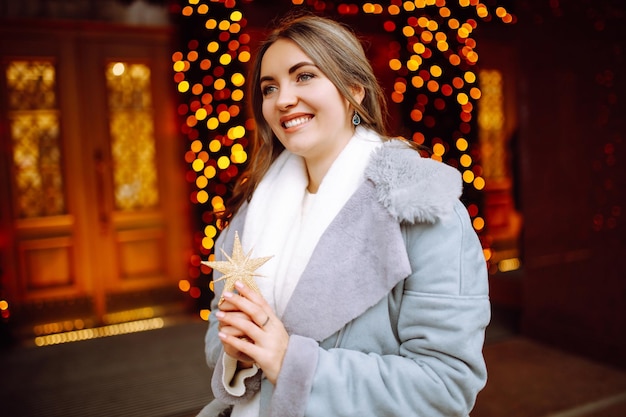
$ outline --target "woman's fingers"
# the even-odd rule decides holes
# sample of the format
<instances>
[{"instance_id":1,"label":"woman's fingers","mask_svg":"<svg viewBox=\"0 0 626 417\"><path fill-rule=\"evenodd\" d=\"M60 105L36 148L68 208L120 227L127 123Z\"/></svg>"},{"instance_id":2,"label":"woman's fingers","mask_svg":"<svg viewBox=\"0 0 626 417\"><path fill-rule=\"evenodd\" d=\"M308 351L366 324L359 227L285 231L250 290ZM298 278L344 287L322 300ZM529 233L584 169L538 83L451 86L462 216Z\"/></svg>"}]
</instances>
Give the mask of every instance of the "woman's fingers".
<instances>
[{"instance_id":1,"label":"woman's fingers","mask_svg":"<svg viewBox=\"0 0 626 417\"><path fill-rule=\"evenodd\" d=\"M225 299L232 311L221 311L215 314L224 330L233 328L237 331L220 331L219 336L223 343L227 352L232 352L252 358L263 370L266 376L271 382L275 383L281 368L283 359L287 349L289 336L282 323L262 296L253 291L241 283L237 283L238 294L230 293L224 293ZM237 355L229 353L233 358Z\"/></svg>"},{"instance_id":2,"label":"woman's fingers","mask_svg":"<svg viewBox=\"0 0 626 417\"><path fill-rule=\"evenodd\" d=\"M237 358L241 355L251 358L263 371L268 380L275 384L278 378L289 341L289 336L281 323L270 321L271 325L266 326L267 330L264 330L255 325L248 322L248 330L243 332L249 336L241 337L234 337L224 332L219 332L219 336L222 341L226 352L237 352L228 354ZM251 328L256 326L256 331Z\"/></svg>"},{"instance_id":3,"label":"woman's fingers","mask_svg":"<svg viewBox=\"0 0 626 417\"><path fill-rule=\"evenodd\" d=\"M261 328L252 317L259 316L267 317L264 312L258 313L250 313L250 311L257 311L256 307L248 305L251 303L240 296L234 294L234 304L238 306L239 310L235 311L221 311L216 312L216 318L220 321L218 326L221 331L229 329L229 332L223 332L230 336L239 337L247 337L250 339L255 340L260 336Z\"/></svg>"},{"instance_id":4,"label":"woman's fingers","mask_svg":"<svg viewBox=\"0 0 626 417\"><path fill-rule=\"evenodd\" d=\"M247 338L245 333L237 327L230 325L227 320L222 320L226 315L226 313L222 311L218 311L215 315L219 322L218 327L218 335L226 335L234 339ZM224 344L224 349L225 353L241 362L246 363L249 365L255 361L250 357L240 352L235 348L228 344ZM229 312L228 314L232 316L231 319L237 317L241 320L249 321L248 317L245 313L239 312Z\"/></svg>"},{"instance_id":5,"label":"woman's fingers","mask_svg":"<svg viewBox=\"0 0 626 417\"><path fill-rule=\"evenodd\" d=\"M226 301L225 297L223 300L224 300L219 306L219 310L224 311L235 311L238 309L231 303Z\"/></svg>"},{"instance_id":6,"label":"woman's fingers","mask_svg":"<svg viewBox=\"0 0 626 417\"><path fill-rule=\"evenodd\" d=\"M243 333L238 328L228 325L226 325L223 321L219 320L220 318L224 317L226 313L222 311L219 311L215 314L219 321L218 326L218 330L226 332L226 333L236 337L243 336ZM248 316L244 313L240 312L229 312L232 316L238 317L244 320L249 320Z\"/></svg>"},{"instance_id":7,"label":"woman's fingers","mask_svg":"<svg viewBox=\"0 0 626 417\"><path fill-rule=\"evenodd\" d=\"M235 285L239 294L238 298L235 293L227 292L222 295L228 304L228 307L233 307L248 314L250 318L257 326L262 327L267 323L268 319L273 312L273 310L262 296L245 285L238 281Z\"/></svg>"}]
</instances>

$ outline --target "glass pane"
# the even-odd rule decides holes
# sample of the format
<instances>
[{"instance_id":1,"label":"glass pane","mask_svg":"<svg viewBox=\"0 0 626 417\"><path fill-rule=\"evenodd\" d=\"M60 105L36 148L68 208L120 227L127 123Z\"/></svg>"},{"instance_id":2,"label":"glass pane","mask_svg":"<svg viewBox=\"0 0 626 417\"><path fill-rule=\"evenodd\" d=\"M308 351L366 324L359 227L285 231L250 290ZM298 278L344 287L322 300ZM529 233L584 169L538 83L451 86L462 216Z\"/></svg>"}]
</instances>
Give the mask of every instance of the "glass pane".
<instances>
[{"instance_id":1,"label":"glass pane","mask_svg":"<svg viewBox=\"0 0 626 417\"><path fill-rule=\"evenodd\" d=\"M25 110L56 109L56 96L55 92L56 80L55 67L51 61L16 61L9 62L6 73L8 88L8 106L10 110Z\"/></svg>"},{"instance_id":2,"label":"glass pane","mask_svg":"<svg viewBox=\"0 0 626 417\"><path fill-rule=\"evenodd\" d=\"M147 65L116 62L108 65L106 69L106 80L107 78L110 129L115 205L117 210L135 210L155 207L159 201L158 193L153 120L150 74L150 69Z\"/></svg>"},{"instance_id":3,"label":"glass pane","mask_svg":"<svg viewBox=\"0 0 626 417\"><path fill-rule=\"evenodd\" d=\"M8 63L6 70L8 109L12 147L14 182L14 199L17 203L17 214L19 218L28 218L65 214L65 197L63 191L62 161L60 145L59 115L56 109L56 77L54 64L49 61L34 61L16 60Z\"/></svg>"}]
</instances>

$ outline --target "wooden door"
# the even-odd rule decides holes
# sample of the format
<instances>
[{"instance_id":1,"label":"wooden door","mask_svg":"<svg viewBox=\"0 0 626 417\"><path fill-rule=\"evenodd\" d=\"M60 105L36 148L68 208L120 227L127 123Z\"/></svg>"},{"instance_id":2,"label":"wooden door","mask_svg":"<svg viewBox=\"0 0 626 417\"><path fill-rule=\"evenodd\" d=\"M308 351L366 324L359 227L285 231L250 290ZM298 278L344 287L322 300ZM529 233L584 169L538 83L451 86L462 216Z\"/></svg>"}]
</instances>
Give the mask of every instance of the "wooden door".
<instances>
[{"instance_id":1,"label":"wooden door","mask_svg":"<svg viewBox=\"0 0 626 417\"><path fill-rule=\"evenodd\" d=\"M184 175L183 144L176 134L174 94L170 73L170 32L159 29L129 29L121 27L90 27L75 24L68 26L5 29L1 42L2 62L2 164L0 197L2 201L1 232L3 297L12 305L12 321L30 325L65 323L63 327L88 326L148 317L184 308L186 298L178 288L178 281L186 278L186 258L189 254L190 232ZM47 326L54 331L60 326Z\"/></svg>"}]
</instances>

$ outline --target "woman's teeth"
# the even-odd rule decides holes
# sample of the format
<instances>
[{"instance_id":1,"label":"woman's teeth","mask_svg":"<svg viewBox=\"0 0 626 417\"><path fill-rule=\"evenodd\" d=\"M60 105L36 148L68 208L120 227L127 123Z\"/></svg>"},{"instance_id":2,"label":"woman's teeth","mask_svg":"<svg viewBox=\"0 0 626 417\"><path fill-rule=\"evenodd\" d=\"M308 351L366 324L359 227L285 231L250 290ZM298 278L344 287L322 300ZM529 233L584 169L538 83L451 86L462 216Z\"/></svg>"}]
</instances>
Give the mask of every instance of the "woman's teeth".
<instances>
[{"instance_id":1,"label":"woman's teeth","mask_svg":"<svg viewBox=\"0 0 626 417\"><path fill-rule=\"evenodd\" d=\"M285 128L291 128L305 123L309 121L311 118L307 116L308 117L301 117L290 120L285 122L284 125Z\"/></svg>"}]
</instances>

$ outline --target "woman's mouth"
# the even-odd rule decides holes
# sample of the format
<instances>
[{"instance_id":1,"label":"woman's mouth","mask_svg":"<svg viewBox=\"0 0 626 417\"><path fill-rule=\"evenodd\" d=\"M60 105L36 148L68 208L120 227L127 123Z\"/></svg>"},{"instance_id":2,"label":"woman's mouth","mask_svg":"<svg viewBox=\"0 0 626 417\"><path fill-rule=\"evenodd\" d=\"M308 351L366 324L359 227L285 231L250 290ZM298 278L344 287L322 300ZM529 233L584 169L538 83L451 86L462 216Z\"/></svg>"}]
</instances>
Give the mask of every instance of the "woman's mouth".
<instances>
[{"instance_id":1,"label":"woman's mouth","mask_svg":"<svg viewBox=\"0 0 626 417\"><path fill-rule=\"evenodd\" d=\"M287 129L299 126L306 123L312 119L312 116L301 116L303 117L299 117L283 122L283 127Z\"/></svg>"}]
</instances>

